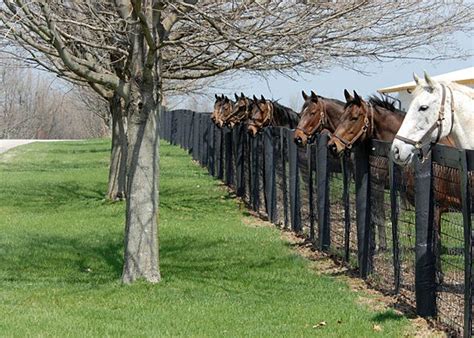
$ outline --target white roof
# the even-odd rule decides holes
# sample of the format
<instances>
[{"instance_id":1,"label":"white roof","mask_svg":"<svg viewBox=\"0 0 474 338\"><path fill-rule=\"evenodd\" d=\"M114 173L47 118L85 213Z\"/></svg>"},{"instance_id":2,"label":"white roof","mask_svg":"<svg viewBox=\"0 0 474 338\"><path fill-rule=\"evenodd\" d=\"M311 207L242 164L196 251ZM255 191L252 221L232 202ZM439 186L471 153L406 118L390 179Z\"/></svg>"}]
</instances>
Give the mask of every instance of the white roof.
<instances>
[{"instance_id":1,"label":"white roof","mask_svg":"<svg viewBox=\"0 0 474 338\"><path fill-rule=\"evenodd\" d=\"M474 67L467 68L451 72L435 76L432 78L439 81L454 82L465 85L474 85ZM385 93L398 92L415 88L416 86L415 82L413 81L393 86L383 88L376 90L380 93Z\"/></svg>"}]
</instances>

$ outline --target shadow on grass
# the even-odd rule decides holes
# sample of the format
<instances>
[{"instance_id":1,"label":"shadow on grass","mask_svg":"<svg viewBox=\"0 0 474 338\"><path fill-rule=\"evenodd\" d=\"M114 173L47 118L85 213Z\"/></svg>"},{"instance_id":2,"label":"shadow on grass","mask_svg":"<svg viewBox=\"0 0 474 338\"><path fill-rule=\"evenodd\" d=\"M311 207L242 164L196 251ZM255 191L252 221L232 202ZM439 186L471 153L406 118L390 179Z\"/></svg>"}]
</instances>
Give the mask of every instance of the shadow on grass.
<instances>
[{"instance_id":1,"label":"shadow on grass","mask_svg":"<svg viewBox=\"0 0 474 338\"><path fill-rule=\"evenodd\" d=\"M0 188L0 192L5 196L14 195L15 199L8 199L1 202L3 206L11 205L18 207L40 208L45 205L58 207L62 205L73 205L73 203L80 201L99 201L104 200L105 192L105 186L103 183L94 185L91 187L86 187L82 184L72 181L71 182L55 183L57 184L39 182L31 185L26 189L17 190L14 186Z\"/></svg>"},{"instance_id":2,"label":"shadow on grass","mask_svg":"<svg viewBox=\"0 0 474 338\"><path fill-rule=\"evenodd\" d=\"M397 321L404 320L405 318L405 316L396 313L391 310L386 310L385 312L379 313L375 315L372 319L373 322L379 323L383 323L389 321Z\"/></svg>"},{"instance_id":3,"label":"shadow on grass","mask_svg":"<svg viewBox=\"0 0 474 338\"><path fill-rule=\"evenodd\" d=\"M0 255L0 260L2 264L0 268L0 280L20 282L43 282L54 281L74 284L83 283L101 284L116 280L121 275L123 263L123 239L118 237L111 241L110 234L99 237L72 237L53 235L32 234L31 236L17 239L15 245L3 245L3 251Z\"/></svg>"}]
</instances>

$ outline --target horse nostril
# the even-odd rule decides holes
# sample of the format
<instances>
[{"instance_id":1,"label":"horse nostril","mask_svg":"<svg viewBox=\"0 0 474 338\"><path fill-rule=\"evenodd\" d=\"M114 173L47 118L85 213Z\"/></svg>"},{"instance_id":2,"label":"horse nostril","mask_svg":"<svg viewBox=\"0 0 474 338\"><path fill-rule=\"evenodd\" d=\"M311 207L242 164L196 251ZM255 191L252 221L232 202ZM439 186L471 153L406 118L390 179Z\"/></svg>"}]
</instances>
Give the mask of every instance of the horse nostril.
<instances>
[{"instance_id":1,"label":"horse nostril","mask_svg":"<svg viewBox=\"0 0 474 338\"><path fill-rule=\"evenodd\" d=\"M302 142L302 141L301 137L296 137L295 140L296 145L297 144L301 144Z\"/></svg>"}]
</instances>

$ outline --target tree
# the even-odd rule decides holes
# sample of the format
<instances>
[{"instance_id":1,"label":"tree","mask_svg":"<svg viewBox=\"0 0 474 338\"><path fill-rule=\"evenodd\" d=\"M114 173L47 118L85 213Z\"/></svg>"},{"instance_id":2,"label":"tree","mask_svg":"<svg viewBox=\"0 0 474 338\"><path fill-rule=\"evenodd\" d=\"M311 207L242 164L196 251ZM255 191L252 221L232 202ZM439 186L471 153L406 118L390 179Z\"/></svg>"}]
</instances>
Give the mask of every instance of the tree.
<instances>
[{"instance_id":1,"label":"tree","mask_svg":"<svg viewBox=\"0 0 474 338\"><path fill-rule=\"evenodd\" d=\"M338 65L361 70L362 62L400 58L438 58L451 57L459 52L445 38L449 33L466 29L473 18L472 4L444 4L440 2L411 2L361 1L341 2L319 1L257 1L247 0L222 2L201 0L167 1L163 0L65 1L25 0L5 1L0 10L0 19L8 36L27 50L32 60L48 59L46 66L53 68L65 76L89 85L105 97L119 96L123 102L128 124L127 197L125 243L125 259L122 280L127 284L140 277L152 282L159 282L157 225L159 162L157 123L165 90L174 86L183 87L183 81L194 81L241 69L256 72L274 70L285 72L299 71L314 72Z\"/></svg>"}]
</instances>

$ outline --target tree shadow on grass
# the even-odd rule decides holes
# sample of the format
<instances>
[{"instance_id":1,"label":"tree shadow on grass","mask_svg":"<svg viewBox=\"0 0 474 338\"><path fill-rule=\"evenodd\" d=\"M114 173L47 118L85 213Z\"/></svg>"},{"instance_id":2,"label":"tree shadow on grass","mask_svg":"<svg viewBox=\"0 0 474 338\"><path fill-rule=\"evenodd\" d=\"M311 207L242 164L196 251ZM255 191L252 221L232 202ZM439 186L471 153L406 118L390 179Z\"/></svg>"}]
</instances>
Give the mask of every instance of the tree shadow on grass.
<instances>
[{"instance_id":1,"label":"tree shadow on grass","mask_svg":"<svg viewBox=\"0 0 474 338\"><path fill-rule=\"evenodd\" d=\"M48 182L40 182L31 185L26 189L22 189L19 191L10 191L5 187L1 190L6 195L14 195L15 199L7 199L1 203L5 206L11 205L17 207L24 207L33 209L42 208L46 205L56 207L64 205L72 205L80 201L99 201L104 200L105 193L104 189L105 187L103 183L94 185L87 187L74 181L53 184ZM11 189L15 189L14 185Z\"/></svg>"},{"instance_id":2,"label":"tree shadow on grass","mask_svg":"<svg viewBox=\"0 0 474 338\"><path fill-rule=\"evenodd\" d=\"M112 240L110 234L99 237L88 236L74 237L57 235L35 234L18 239L16 244L4 244L0 254L1 268L0 281L41 283L42 282L57 282L75 284L102 284L117 280L121 274L123 263L123 239L118 236Z\"/></svg>"}]
</instances>

